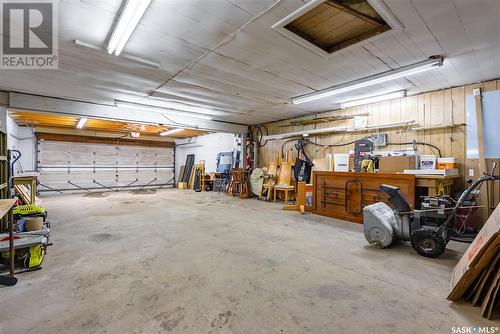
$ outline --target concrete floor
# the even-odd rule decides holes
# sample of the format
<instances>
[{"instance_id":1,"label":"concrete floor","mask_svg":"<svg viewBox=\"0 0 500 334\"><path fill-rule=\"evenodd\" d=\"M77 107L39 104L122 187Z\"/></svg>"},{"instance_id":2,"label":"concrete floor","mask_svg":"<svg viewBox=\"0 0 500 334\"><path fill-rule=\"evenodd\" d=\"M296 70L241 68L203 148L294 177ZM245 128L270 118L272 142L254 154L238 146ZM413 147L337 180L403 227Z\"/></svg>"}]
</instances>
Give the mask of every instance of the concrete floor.
<instances>
[{"instance_id":1,"label":"concrete floor","mask_svg":"<svg viewBox=\"0 0 500 334\"><path fill-rule=\"evenodd\" d=\"M450 244L446 254L438 259L428 259L417 255L410 246L401 243L392 249L380 250L368 246L362 233L362 226L310 214L282 211L280 205L254 200L240 200L213 193L195 193L191 191L161 190L156 193L109 193L99 197L78 194L45 198L44 203L52 223L53 244L43 264L43 270L19 275L18 286L1 289L0 333L300 333L450 333L453 326L499 326L480 318L478 309L465 304L454 304L446 301L451 270L465 248L462 244Z\"/></svg>"}]
</instances>

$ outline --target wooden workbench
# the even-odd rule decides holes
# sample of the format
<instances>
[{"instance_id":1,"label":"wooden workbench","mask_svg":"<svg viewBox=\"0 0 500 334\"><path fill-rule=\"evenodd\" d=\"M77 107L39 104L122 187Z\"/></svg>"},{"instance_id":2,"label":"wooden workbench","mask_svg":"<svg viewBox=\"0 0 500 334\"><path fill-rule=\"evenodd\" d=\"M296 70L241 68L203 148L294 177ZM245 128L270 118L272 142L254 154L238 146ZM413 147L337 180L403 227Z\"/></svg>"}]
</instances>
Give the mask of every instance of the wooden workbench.
<instances>
[{"instance_id":1,"label":"wooden workbench","mask_svg":"<svg viewBox=\"0 0 500 334\"><path fill-rule=\"evenodd\" d=\"M29 187L29 193L22 193L22 199L28 204L36 204L37 196L36 197L37 189L37 180L39 176L39 173L24 173L13 176L14 186L21 186L21 185Z\"/></svg>"},{"instance_id":2,"label":"wooden workbench","mask_svg":"<svg viewBox=\"0 0 500 334\"><path fill-rule=\"evenodd\" d=\"M448 194L451 194L455 181L462 177L458 175L451 176L433 175L415 175L415 186L418 187L428 188L428 196L438 196L439 188L439 184L443 182Z\"/></svg>"}]
</instances>

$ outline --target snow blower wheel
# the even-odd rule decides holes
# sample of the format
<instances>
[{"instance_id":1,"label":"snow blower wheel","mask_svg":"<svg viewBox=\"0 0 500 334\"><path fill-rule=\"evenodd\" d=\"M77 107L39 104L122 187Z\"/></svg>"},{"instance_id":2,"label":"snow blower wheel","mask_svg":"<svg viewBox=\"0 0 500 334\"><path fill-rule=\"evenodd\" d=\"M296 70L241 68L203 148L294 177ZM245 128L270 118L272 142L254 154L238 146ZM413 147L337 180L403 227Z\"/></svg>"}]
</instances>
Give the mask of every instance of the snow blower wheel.
<instances>
[{"instance_id":1,"label":"snow blower wheel","mask_svg":"<svg viewBox=\"0 0 500 334\"><path fill-rule=\"evenodd\" d=\"M410 240L412 246L418 254L426 257L435 258L440 256L444 251L446 247L446 243L444 239L438 235L436 231L428 229L420 229L412 232Z\"/></svg>"}]
</instances>

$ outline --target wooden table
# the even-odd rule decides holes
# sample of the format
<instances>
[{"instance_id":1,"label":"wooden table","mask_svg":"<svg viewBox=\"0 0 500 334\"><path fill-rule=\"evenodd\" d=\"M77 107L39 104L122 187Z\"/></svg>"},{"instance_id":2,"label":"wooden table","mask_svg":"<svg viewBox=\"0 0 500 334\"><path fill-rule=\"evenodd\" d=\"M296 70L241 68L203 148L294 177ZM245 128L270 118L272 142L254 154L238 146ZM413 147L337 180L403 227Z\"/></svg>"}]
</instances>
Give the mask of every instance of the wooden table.
<instances>
[{"instance_id":1,"label":"wooden table","mask_svg":"<svg viewBox=\"0 0 500 334\"><path fill-rule=\"evenodd\" d=\"M37 181L39 174L40 173L26 173L24 174L20 174L13 177L14 182L14 186L23 185L28 186L30 191L30 197L25 199L28 203L25 204L36 204Z\"/></svg>"},{"instance_id":2,"label":"wooden table","mask_svg":"<svg viewBox=\"0 0 500 334\"><path fill-rule=\"evenodd\" d=\"M415 176L411 174L381 173L330 172L313 172L313 179L314 188L313 199L313 213L334 218L345 220L357 223L363 223L363 207L379 202L384 202L390 206L393 206L387 193L380 191L380 185L385 184L399 187L402 193L412 208L415 203Z\"/></svg>"},{"instance_id":3,"label":"wooden table","mask_svg":"<svg viewBox=\"0 0 500 334\"><path fill-rule=\"evenodd\" d=\"M439 196L439 187L440 183L443 183L446 189L447 194L451 193L455 181L462 177L457 175L452 176L432 175L415 175L415 181L416 179L415 187L423 187L428 189L428 196Z\"/></svg>"}]
</instances>

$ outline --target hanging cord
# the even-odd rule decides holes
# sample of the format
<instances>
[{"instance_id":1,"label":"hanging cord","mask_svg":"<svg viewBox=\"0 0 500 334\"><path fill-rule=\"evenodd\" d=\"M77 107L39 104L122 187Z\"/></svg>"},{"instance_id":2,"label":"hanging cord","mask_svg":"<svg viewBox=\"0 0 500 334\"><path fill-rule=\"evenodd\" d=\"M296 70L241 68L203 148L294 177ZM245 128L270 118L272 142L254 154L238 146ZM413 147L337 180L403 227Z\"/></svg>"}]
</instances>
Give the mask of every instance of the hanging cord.
<instances>
[{"instance_id":1,"label":"hanging cord","mask_svg":"<svg viewBox=\"0 0 500 334\"><path fill-rule=\"evenodd\" d=\"M439 157L442 157L441 150L436 146L432 144L421 142L414 141L412 142L388 142L387 145L417 145L428 146L436 150L438 154ZM360 139L358 139L353 141L345 143L339 144L318 144L310 140L307 141L308 143L316 146L325 147L339 147L351 145ZM366 139L368 138L364 138L362 139Z\"/></svg>"},{"instance_id":2,"label":"hanging cord","mask_svg":"<svg viewBox=\"0 0 500 334\"><path fill-rule=\"evenodd\" d=\"M266 139L264 143L262 143L263 136L269 135L268 128L264 125L259 125L252 127L252 128L250 132L250 138L251 138L257 142L259 149L267 144L268 140L267 141ZM265 131L265 135L264 134L263 128ZM257 134L255 138L254 135Z\"/></svg>"},{"instance_id":3,"label":"hanging cord","mask_svg":"<svg viewBox=\"0 0 500 334\"><path fill-rule=\"evenodd\" d=\"M388 142L387 145L412 145L416 146L420 145L424 146L428 146L436 150L438 154L439 157L442 157L441 152L441 150L436 146L432 144L421 142L414 141L412 142ZM309 144L316 146L325 148L326 147L341 147L345 146L352 145L360 139L357 139L346 143L330 144L319 144L314 142L309 139L306 139L306 143ZM288 143L292 141L297 141L301 138L290 138L282 143L281 150L282 157L284 157L284 146ZM367 138L362 138L365 139Z\"/></svg>"},{"instance_id":4,"label":"hanging cord","mask_svg":"<svg viewBox=\"0 0 500 334\"><path fill-rule=\"evenodd\" d=\"M282 143L281 148L281 158L284 159L285 157L284 150L284 146L288 143L293 141L297 141L301 138L291 138L286 140Z\"/></svg>"}]
</instances>

